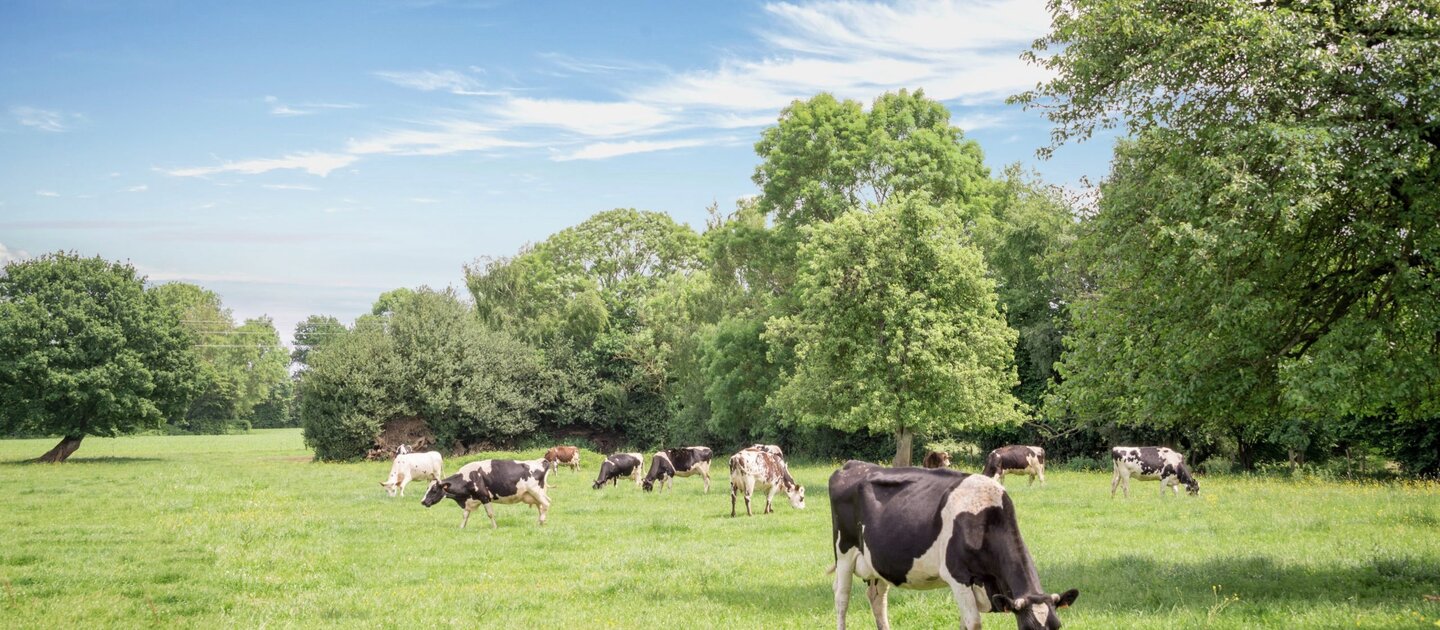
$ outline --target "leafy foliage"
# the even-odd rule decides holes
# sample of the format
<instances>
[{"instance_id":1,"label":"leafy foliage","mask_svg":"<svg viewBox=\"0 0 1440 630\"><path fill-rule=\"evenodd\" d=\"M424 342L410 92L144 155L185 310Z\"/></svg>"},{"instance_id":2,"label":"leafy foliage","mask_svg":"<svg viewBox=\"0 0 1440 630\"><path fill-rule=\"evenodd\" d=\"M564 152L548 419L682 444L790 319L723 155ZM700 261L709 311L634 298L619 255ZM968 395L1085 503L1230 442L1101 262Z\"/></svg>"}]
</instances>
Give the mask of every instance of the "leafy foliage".
<instances>
[{"instance_id":1,"label":"leafy foliage","mask_svg":"<svg viewBox=\"0 0 1440 630\"><path fill-rule=\"evenodd\" d=\"M1016 380L1013 362L1015 335L998 311L993 282L985 278L985 264L978 249L967 243L954 218L958 213L952 205L934 207L925 195L899 196L871 213L851 213L817 228L802 250L798 294L801 307L795 316L778 320L772 336L794 336L796 365L776 395L778 406L796 421L851 430L894 431L902 445L895 465L910 465L906 441L912 433L926 435L967 425L1020 421L1019 402L1009 393Z\"/></svg>"},{"instance_id":2,"label":"leafy foliage","mask_svg":"<svg viewBox=\"0 0 1440 630\"><path fill-rule=\"evenodd\" d=\"M153 291L149 293L131 265L60 252L6 265L0 277L0 433L57 434L78 440L86 435L113 436L158 427L163 420L181 415L194 392L194 359L189 350L191 339L174 314Z\"/></svg>"},{"instance_id":3,"label":"leafy foliage","mask_svg":"<svg viewBox=\"0 0 1440 630\"><path fill-rule=\"evenodd\" d=\"M1286 427L1341 416L1430 418L1440 409L1440 278L1435 267L1440 254L1440 124L1435 79L1440 73L1440 8L1432 2L1346 3L1237 2L1226 0L1141 4L1091 0L1052 3L1055 31L1037 43L1036 59L1056 72L1056 78L1016 100L1047 107L1058 143L1124 120L1135 137L1120 147L1096 217L1086 225L1080 246L1096 289L1075 307L1076 331L1065 359L1059 401L1081 415L1138 423L1197 424L1244 441L1270 438L1296 443Z\"/></svg>"}]
</instances>

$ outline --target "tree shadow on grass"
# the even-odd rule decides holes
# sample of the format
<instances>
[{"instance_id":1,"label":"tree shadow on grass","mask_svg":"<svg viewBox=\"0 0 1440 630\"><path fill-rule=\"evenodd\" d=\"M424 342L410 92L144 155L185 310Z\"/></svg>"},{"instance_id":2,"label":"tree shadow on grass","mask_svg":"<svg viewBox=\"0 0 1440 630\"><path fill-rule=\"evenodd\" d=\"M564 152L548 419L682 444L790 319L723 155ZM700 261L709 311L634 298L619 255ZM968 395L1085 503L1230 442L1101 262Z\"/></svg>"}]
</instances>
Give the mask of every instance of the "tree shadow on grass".
<instances>
[{"instance_id":1,"label":"tree shadow on grass","mask_svg":"<svg viewBox=\"0 0 1440 630\"><path fill-rule=\"evenodd\" d=\"M42 466L100 465L113 464L129 464L165 461L160 458L142 457L101 456L103 457L72 457L61 463L57 464L46 462L40 462L33 458L28 459L0 461L0 466L25 466L29 465Z\"/></svg>"},{"instance_id":2,"label":"tree shadow on grass","mask_svg":"<svg viewBox=\"0 0 1440 630\"><path fill-rule=\"evenodd\" d=\"M1440 559L1401 551L1376 550L1369 556L1347 564L1280 564L1264 556L1225 557L1197 563L1163 563L1151 558L1128 556L1078 563L1045 566L1045 588L1055 591L1078 587L1083 595L1077 605L1120 613L1139 613L1172 607L1204 611L1215 605L1217 600L1234 594L1251 603L1310 604L1345 599L1360 604L1416 605L1424 594L1440 591ZM1326 550L1315 549L1315 557L1324 561Z\"/></svg>"}]
</instances>

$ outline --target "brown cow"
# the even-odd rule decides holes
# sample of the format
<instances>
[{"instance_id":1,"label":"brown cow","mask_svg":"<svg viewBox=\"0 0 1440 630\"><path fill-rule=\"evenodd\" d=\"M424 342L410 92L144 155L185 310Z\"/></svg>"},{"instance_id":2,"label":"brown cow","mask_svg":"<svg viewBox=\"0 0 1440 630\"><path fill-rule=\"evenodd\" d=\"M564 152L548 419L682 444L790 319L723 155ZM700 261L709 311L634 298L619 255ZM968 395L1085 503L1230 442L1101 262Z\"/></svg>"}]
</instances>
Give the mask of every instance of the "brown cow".
<instances>
[{"instance_id":1,"label":"brown cow","mask_svg":"<svg viewBox=\"0 0 1440 630\"><path fill-rule=\"evenodd\" d=\"M951 460L950 456L947 452L939 451L932 451L926 455L923 461L923 467L928 469L943 468L949 468L951 464Z\"/></svg>"},{"instance_id":2,"label":"brown cow","mask_svg":"<svg viewBox=\"0 0 1440 630\"><path fill-rule=\"evenodd\" d=\"M578 472L580 465L580 455L579 450L576 446L563 445L553 447L546 451L544 459L548 461L554 462L558 465L566 465L574 471Z\"/></svg>"}]
</instances>

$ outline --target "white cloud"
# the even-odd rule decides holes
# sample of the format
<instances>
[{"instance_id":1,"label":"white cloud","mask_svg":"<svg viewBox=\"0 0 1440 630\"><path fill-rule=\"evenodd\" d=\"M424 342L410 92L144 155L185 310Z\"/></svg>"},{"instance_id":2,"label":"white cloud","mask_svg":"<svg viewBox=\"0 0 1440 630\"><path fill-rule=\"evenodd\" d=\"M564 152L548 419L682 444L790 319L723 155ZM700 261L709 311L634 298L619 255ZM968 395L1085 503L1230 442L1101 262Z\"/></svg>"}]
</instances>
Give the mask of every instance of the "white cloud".
<instances>
[{"instance_id":1,"label":"white cloud","mask_svg":"<svg viewBox=\"0 0 1440 630\"><path fill-rule=\"evenodd\" d=\"M201 177L221 173L260 174L275 170L298 169L313 175L324 177L334 170L347 166L359 158L355 155L315 152L301 152L279 158L257 159L229 162L218 166L181 168L161 171L169 175L183 177Z\"/></svg>"},{"instance_id":2,"label":"white cloud","mask_svg":"<svg viewBox=\"0 0 1440 630\"><path fill-rule=\"evenodd\" d=\"M295 184L262 184L261 187L266 189L275 190L313 191L319 190L318 188L311 186Z\"/></svg>"},{"instance_id":3,"label":"white cloud","mask_svg":"<svg viewBox=\"0 0 1440 630\"><path fill-rule=\"evenodd\" d=\"M11 250L2 243L0 243L0 266L12 262L17 262L32 257L25 250Z\"/></svg>"},{"instance_id":4,"label":"white cloud","mask_svg":"<svg viewBox=\"0 0 1440 630\"><path fill-rule=\"evenodd\" d=\"M138 185L129 187L123 190L125 192L132 192L136 193L148 191L148 185L141 184L143 185Z\"/></svg>"},{"instance_id":5,"label":"white cloud","mask_svg":"<svg viewBox=\"0 0 1440 630\"><path fill-rule=\"evenodd\" d=\"M356 156L378 154L401 155L445 155L459 152L488 150L505 147L523 147L529 144L499 138L494 127L477 122L461 120L449 120L431 122L428 129L411 129L390 131L379 135L359 140L351 139L346 146L346 152Z\"/></svg>"},{"instance_id":6,"label":"white cloud","mask_svg":"<svg viewBox=\"0 0 1440 630\"><path fill-rule=\"evenodd\" d=\"M435 71L380 71L373 73L378 77L394 84L423 91L443 91L459 95L490 96L500 95L502 92L483 90L481 84L472 77L453 70Z\"/></svg>"},{"instance_id":7,"label":"white cloud","mask_svg":"<svg viewBox=\"0 0 1440 630\"><path fill-rule=\"evenodd\" d=\"M9 110L19 124L47 132L66 132L72 130L76 124L84 120L83 115L53 110L47 110L24 106L16 106Z\"/></svg>"},{"instance_id":8,"label":"white cloud","mask_svg":"<svg viewBox=\"0 0 1440 630\"><path fill-rule=\"evenodd\" d=\"M656 130L673 121L674 116L658 106L641 102L606 102L554 99L510 98L495 107L490 111L514 126L552 127L588 136L609 137L641 133Z\"/></svg>"},{"instance_id":9,"label":"white cloud","mask_svg":"<svg viewBox=\"0 0 1440 630\"><path fill-rule=\"evenodd\" d=\"M715 142L699 139L682 139L678 140L646 141L608 142L592 143L572 152L551 157L555 161L586 160L605 159L630 154L670 150L711 144Z\"/></svg>"},{"instance_id":10,"label":"white cloud","mask_svg":"<svg viewBox=\"0 0 1440 630\"><path fill-rule=\"evenodd\" d=\"M35 193L37 196L54 198L61 196L57 192L46 190L36 190Z\"/></svg>"}]
</instances>

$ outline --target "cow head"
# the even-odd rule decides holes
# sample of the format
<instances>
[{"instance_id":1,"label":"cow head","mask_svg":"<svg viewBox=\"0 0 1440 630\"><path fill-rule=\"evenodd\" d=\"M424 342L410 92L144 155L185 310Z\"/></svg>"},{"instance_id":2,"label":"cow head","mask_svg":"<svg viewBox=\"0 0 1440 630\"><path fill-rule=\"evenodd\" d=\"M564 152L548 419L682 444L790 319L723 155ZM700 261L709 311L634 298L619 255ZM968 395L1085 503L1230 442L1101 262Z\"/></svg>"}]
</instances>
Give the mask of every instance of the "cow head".
<instances>
[{"instance_id":1,"label":"cow head","mask_svg":"<svg viewBox=\"0 0 1440 630\"><path fill-rule=\"evenodd\" d=\"M647 477L647 478L642 481L642 487L644 491L649 492L653 490L654 483L653 479Z\"/></svg>"},{"instance_id":2,"label":"cow head","mask_svg":"<svg viewBox=\"0 0 1440 630\"><path fill-rule=\"evenodd\" d=\"M791 483L786 485L785 491L791 505L797 509L805 509L805 488L799 484Z\"/></svg>"},{"instance_id":3,"label":"cow head","mask_svg":"<svg viewBox=\"0 0 1440 630\"><path fill-rule=\"evenodd\" d=\"M1177 473L1178 481L1185 485L1188 494L1194 496L1198 496L1199 492L1199 486L1198 482L1188 469L1186 465L1182 463L1178 467Z\"/></svg>"},{"instance_id":4,"label":"cow head","mask_svg":"<svg viewBox=\"0 0 1440 630\"><path fill-rule=\"evenodd\" d=\"M432 481L424 497L421 502L423 506L430 507L448 497L455 500L463 505L466 499L471 499L487 502L491 501L491 496L479 472L473 472L468 479L459 474L452 475L443 480Z\"/></svg>"},{"instance_id":5,"label":"cow head","mask_svg":"<svg viewBox=\"0 0 1440 630\"><path fill-rule=\"evenodd\" d=\"M1070 606L1078 596L1078 590L1071 589L1062 594L1042 594L1023 596L1014 600L999 593L991 597L992 612L1011 612L1016 615L1019 630L1054 630L1061 627L1061 621L1056 613L1056 609Z\"/></svg>"},{"instance_id":6,"label":"cow head","mask_svg":"<svg viewBox=\"0 0 1440 630\"><path fill-rule=\"evenodd\" d=\"M399 486L398 481L393 474L388 480L380 483L386 490L388 495L393 498L397 495L398 488Z\"/></svg>"}]
</instances>

